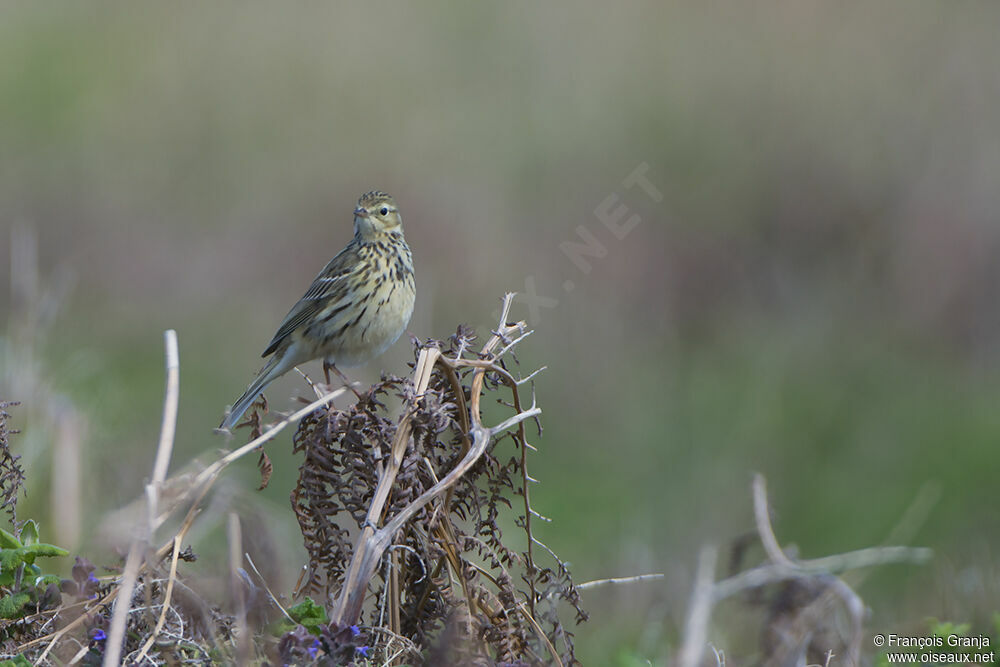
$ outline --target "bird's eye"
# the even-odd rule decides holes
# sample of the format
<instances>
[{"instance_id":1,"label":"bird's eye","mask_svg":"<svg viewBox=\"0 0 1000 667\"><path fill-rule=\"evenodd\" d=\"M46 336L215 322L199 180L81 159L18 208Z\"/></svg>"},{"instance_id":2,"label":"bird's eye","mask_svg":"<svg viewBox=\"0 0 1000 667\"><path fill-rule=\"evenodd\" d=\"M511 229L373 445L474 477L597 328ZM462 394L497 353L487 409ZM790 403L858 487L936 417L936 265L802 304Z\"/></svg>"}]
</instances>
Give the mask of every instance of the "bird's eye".
<instances>
[{"instance_id":1,"label":"bird's eye","mask_svg":"<svg viewBox=\"0 0 1000 667\"><path fill-rule=\"evenodd\" d=\"M388 213L388 208L386 207L382 207L380 210L380 214L383 216L387 215Z\"/></svg>"}]
</instances>

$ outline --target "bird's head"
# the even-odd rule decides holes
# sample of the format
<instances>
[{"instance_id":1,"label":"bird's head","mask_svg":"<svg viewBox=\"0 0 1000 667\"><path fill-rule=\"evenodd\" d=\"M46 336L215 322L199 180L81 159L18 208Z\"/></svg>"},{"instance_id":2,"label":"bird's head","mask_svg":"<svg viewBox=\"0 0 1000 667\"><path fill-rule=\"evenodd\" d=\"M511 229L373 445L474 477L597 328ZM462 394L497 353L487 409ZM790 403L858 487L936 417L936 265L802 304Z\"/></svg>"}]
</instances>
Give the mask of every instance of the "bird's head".
<instances>
[{"instance_id":1,"label":"bird's head","mask_svg":"<svg viewBox=\"0 0 1000 667\"><path fill-rule=\"evenodd\" d=\"M391 196L381 191L371 191L361 196L354 212L355 235L364 240L373 240L384 234L402 234L402 221L396 205Z\"/></svg>"}]
</instances>

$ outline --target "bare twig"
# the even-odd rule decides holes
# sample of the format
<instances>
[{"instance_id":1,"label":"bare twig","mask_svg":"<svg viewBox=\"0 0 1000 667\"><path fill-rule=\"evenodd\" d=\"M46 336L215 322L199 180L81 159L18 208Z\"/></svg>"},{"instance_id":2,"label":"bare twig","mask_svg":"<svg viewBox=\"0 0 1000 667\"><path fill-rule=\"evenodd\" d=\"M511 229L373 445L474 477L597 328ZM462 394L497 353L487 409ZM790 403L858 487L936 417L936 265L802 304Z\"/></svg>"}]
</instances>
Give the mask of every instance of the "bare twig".
<instances>
[{"instance_id":1,"label":"bare twig","mask_svg":"<svg viewBox=\"0 0 1000 667\"><path fill-rule=\"evenodd\" d=\"M768 556L772 562L789 567L795 567L794 563L788 557L781 548L774 534L770 519L769 508L767 500L766 481L762 474L757 473L754 477L752 486L756 524L759 537Z\"/></svg>"},{"instance_id":2,"label":"bare twig","mask_svg":"<svg viewBox=\"0 0 1000 667\"><path fill-rule=\"evenodd\" d=\"M874 547L796 563L792 566L768 563L740 573L715 583L713 591L713 599L717 602L745 591L793 578L851 571L857 569L895 563L912 563L921 564L927 562L933 555L932 550L927 548L893 546L891 547Z\"/></svg>"},{"instance_id":3,"label":"bare twig","mask_svg":"<svg viewBox=\"0 0 1000 667\"><path fill-rule=\"evenodd\" d=\"M161 433L151 481L149 486L153 489L150 493L150 516L155 518L157 511L157 505L160 486L166 477L175 436L179 394L179 360L177 334L175 330L171 329L165 332L167 381L166 388Z\"/></svg>"},{"instance_id":4,"label":"bare twig","mask_svg":"<svg viewBox=\"0 0 1000 667\"><path fill-rule=\"evenodd\" d=\"M262 585L273 605L280 610L286 619L294 624L294 620L272 592L263 576L254 563L249 553L244 553L245 558L250 567L260 580Z\"/></svg>"},{"instance_id":5,"label":"bare twig","mask_svg":"<svg viewBox=\"0 0 1000 667\"><path fill-rule=\"evenodd\" d=\"M182 531L175 536L173 542L173 552L170 567L169 576L160 614L153 630L142 647L136 660L136 663L141 663L142 659L146 656L163 627L170 606L174 584L177 578L177 568L182 540L186 533L189 526L185 526Z\"/></svg>"},{"instance_id":6,"label":"bare twig","mask_svg":"<svg viewBox=\"0 0 1000 667\"><path fill-rule=\"evenodd\" d=\"M368 511L366 520L344 580L344 584L331 619L341 625L353 625L359 616L367 585L385 549L394 535L385 530L377 530L374 522L380 519L390 490L398 472L410 435L412 411L408 411L401 419L392 448L390 461L380 477ZM433 348L424 348L419 355L414 374L415 395L419 398L426 390L430 379L434 361L440 356L440 351Z\"/></svg>"},{"instance_id":7,"label":"bare twig","mask_svg":"<svg viewBox=\"0 0 1000 667\"><path fill-rule=\"evenodd\" d=\"M43 664L47 656L58 642L66 635L84 624L88 619L87 614L81 614L77 618L51 634L36 638L18 646L17 650L22 653L27 649L45 642L49 642L47 646L35 661L35 665ZM120 589L117 587L97 602L95 606L102 606L111 603L117 595Z\"/></svg>"},{"instance_id":8,"label":"bare twig","mask_svg":"<svg viewBox=\"0 0 1000 667\"><path fill-rule=\"evenodd\" d=\"M240 575L242 567L243 542L239 516L236 512L229 512L227 526L227 534L229 546L229 559L230 583L236 609L235 617L236 645L236 656L239 664L248 664L251 650L251 636L247 622L247 613L246 598L244 594L244 583Z\"/></svg>"},{"instance_id":9,"label":"bare twig","mask_svg":"<svg viewBox=\"0 0 1000 667\"><path fill-rule=\"evenodd\" d=\"M114 667L120 664L120 657L123 644L127 618L142 558L143 545L140 540L134 540L131 546L124 569L122 579L118 587L110 628L106 642L104 659L103 663L104 667ZM39 659L39 665L44 657L44 653Z\"/></svg>"},{"instance_id":10,"label":"bare twig","mask_svg":"<svg viewBox=\"0 0 1000 667\"><path fill-rule=\"evenodd\" d=\"M665 574L661 573L649 573L651 574L638 575L626 577L609 578L589 581L576 585L577 590L585 590L606 585L618 585L636 583L647 581L664 579Z\"/></svg>"},{"instance_id":11,"label":"bare twig","mask_svg":"<svg viewBox=\"0 0 1000 667\"><path fill-rule=\"evenodd\" d=\"M707 632L712 606L712 592L717 554L716 547L704 546L700 552L694 587L689 608L683 644L680 651L678 663L679 667L695 667L700 663L707 641Z\"/></svg>"},{"instance_id":12,"label":"bare twig","mask_svg":"<svg viewBox=\"0 0 1000 667\"><path fill-rule=\"evenodd\" d=\"M924 563L932 556L931 549L896 546L874 547L821 558L803 560L793 559L782 549L771 524L765 478L758 473L753 481L754 516L758 534L770 562L717 582L709 581L706 587L697 583L692 599L685 638L678 664L684 667L692 667L700 661L703 652L705 633L713 605L740 592L766 585L796 579L822 579L823 592L797 612L792 627L785 632L791 637L807 638L817 622L829 615L829 605L835 598L840 597L851 620L847 659L848 664L857 665L860 659L864 605L860 597L845 581L834 574L888 563L905 562ZM707 556L703 548L698 570L700 583ZM917 503L920 511L925 508L927 494L923 494ZM921 514L917 509L907 514Z\"/></svg>"},{"instance_id":13,"label":"bare twig","mask_svg":"<svg viewBox=\"0 0 1000 667\"><path fill-rule=\"evenodd\" d=\"M833 575L827 574L828 585L821 594L797 613L791 632L786 633L791 637L806 639L813 630L814 625L828 614L827 608L835 596L839 596L844 602L851 619L851 637L848 647L848 660L850 665L857 665L860 651L863 604L859 596L842 580ZM755 514L759 536L766 551L774 564L787 569L790 578L796 578L804 575L798 564L788 557L779 545L771 524L764 476L758 473L753 479L753 490Z\"/></svg>"},{"instance_id":14,"label":"bare twig","mask_svg":"<svg viewBox=\"0 0 1000 667\"><path fill-rule=\"evenodd\" d=\"M536 634L545 645L553 659L554 663L560 667L563 667L564 664L557 650L549 638L530 612L525 607L524 603L518 602L517 604L518 608L534 630Z\"/></svg>"},{"instance_id":15,"label":"bare twig","mask_svg":"<svg viewBox=\"0 0 1000 667\"><path fill-rule=\"evenodd\" d=\"M130 607L132 594L139 572L139 559L147 550L155 530L159 488L166 476L175 435L179 389L179 359L176 332L168 329L165 334L167 380L160 438L151 481L146 487L148 503L148 523L147 534L142 538L136 535L131 545L111 620L103 664L107 667L112 667L119 664L128 612Z\"/></svg>"},{"instance_id":16,"label":"bare twig","mask_svg":"<svg viewBox=\"0 0 1000 667\"><path fill-rule=\"evenodd\" d=\"M260 446L273 438L291 423L295 422L322 406L326 405L339 396L349 390L343 387L328 392L313 402L275 423L257 438L240 447L209 466L198 475L193 486L196 487L218 473L227 466L233 462L252 452Z\"/></svg>"},{"instance_id":17,"label":"bare twig","mask_svg":"<svg viewBox=\"0 0 1000 667\"><path fill-rule=\"evenodd\" d=\"M517 385L519 386L527 383L534 379L537 375L544 371L549 367L546 366L541 366L527 376L517 380Z\"/></svg>"},{"instance_id":18,"label":"bare twig","mask_svg":"<svg viewBox=\"0 0 1000 667\"><path fill-rule=\"evenodd\" d=\"M391 458L381 474L339 595L333 607L332 620L341 625L353 624L359 617L368 583L376 570L381 556L391 543L398 531L418 512L435 498L449 490L480 458L494 435L541 413L540 409L533 405L531 409L523 411L491 429L481 423L480 400L486 372L491 371L510 376L492 361L498 358L492 353L501 342L509 342L509 335L525 330L522 322L508 327L505 323L514 294L509 294L505 297L498 329L479 353L483 360L476 364L470 393L471 443L459 463L430 488L401 510L380 529L376 525L384 513L384 508L410 439L412 410L408 410L400 420L391 450ZM419 400L426 391L435 365L464 365L465 359L455 363L442 357L437 348L423 348L420 353L413 375L415 401Z\"/></svg>"},{"instance_id":19,"label":"bare twig","mask_svg":"<svg viewBox=\"0 0 1000 667\"><path fill-rule=\"evenodd\" d=\"M858 594L842 580L838 578L833 579L830 590L841 597L851 619L851 640L848 644L847 664L856 665L860 664L860 654L862 643L862 627L865 607L862 600ZM817 607L817 614L821 613Z\"/></svg>"}]
</instances>

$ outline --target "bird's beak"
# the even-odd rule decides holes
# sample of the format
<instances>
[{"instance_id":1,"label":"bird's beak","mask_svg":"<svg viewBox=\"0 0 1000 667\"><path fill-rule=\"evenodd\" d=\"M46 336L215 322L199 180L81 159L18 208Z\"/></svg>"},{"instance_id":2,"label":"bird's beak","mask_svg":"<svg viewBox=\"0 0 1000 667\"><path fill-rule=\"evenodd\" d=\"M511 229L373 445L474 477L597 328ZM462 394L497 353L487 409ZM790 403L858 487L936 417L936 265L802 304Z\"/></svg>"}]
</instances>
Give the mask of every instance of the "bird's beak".
<instances>
[{"instance_id":1,"label":"bird's beak","mask_svg":"<svg viewBox=\"0 0 1000 667\"><path fill-rule=\"evenodd\" d=\"M357 207L354 211L354 216L360 218L367 218L369 214L365 208L361 207Z\"/></svg>"}]
</instances>

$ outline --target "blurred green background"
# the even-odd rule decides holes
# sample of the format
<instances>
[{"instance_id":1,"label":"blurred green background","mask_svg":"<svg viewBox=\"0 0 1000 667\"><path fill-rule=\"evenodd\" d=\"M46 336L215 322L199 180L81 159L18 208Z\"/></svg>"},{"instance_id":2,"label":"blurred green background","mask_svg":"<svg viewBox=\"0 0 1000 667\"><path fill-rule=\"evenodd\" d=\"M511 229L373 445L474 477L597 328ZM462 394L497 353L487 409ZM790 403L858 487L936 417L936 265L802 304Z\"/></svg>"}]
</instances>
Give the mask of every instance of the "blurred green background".
<instances>
[{"instance_id":1,"label":"blurred green background","mask_svg":"<svg viewBox=\"0 0 1000 667\"><path fill-rule=\"evenodd\" d=\"M524 292L514 312L537 330L520 351L524 370L547 364L536 386L546 429L533 459L535 508L553 520L538 535L573 565L576 581L663 571L663 581L585 592L593 617L580 631L580 656L588 665L664 659L682 628L698 547L708 542L724 548L752 528L749 485L753 471L768 476L778 537L809 558L882 543L920 494L935 499L910 541L936 549L932 565L879 568L858 587L872 610L869 631L919 630L928 615L985 626L1000 603L996 469L1000 463L1000 87L996 5L790 3L705 6L699 3L339 5L14 3L0 5L0 257L14 256L0 283L3 342L0 397L23 400L13 417L30 482L20 513L42 520L43 538L110 563L109 511L138 499L152 465L163 394L163 329L179 331L181 399L174 470L225 445L211 430L260 365L259 354L293 301L351 234L351 210L359 193L378 187L397 196L417 267L418 299L410 330L419 337L447 337L460 322L489 327L505 290ZM260 521L278 546L267 568L278 590L289 591L301 561L288 495L298 467L286 434L270 447L276 473L269 489L257 494L251 460L230 473L220 495ZM751 651L758 623L736 600L721 608L709 638L732 653ZM402 374L411 351L403 343L352 376L373 381L382 368ZM582 234L604 249L584 272L561 247ZM291 376L268 391L273 409L307 388ZM600 217L620 205L639 220L616 236ZM210 544L209 519L194 539ZM649 184L628 186L637 168Z\"/></svg>"}]
</instances>

